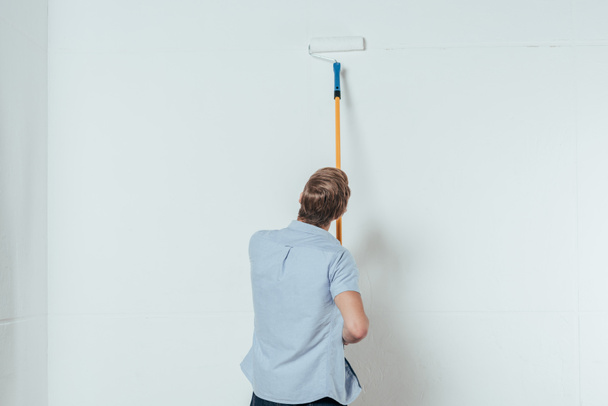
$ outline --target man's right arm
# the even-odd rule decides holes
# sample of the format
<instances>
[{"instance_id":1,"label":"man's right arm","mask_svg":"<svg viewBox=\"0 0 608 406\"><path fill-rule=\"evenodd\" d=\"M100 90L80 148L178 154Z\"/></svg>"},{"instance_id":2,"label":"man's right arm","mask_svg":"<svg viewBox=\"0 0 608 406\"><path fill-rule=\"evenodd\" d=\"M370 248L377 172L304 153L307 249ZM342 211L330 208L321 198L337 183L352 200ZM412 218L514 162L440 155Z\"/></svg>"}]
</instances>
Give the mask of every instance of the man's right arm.
<instances>
[{"instance_id":1,"label":"man's right arm","mask_svg":"<svg viewBox=\"0 0 608 406\"><path fill-rule=\"evenodd\" d=\"M337 295L334 300L344 319L343 338L345 344L353 344L358 342L365 338L368 332L369 325L369 321L364 311L361 295L357 292L353 291L346 291Z\"/></svg>"}]
</instances>

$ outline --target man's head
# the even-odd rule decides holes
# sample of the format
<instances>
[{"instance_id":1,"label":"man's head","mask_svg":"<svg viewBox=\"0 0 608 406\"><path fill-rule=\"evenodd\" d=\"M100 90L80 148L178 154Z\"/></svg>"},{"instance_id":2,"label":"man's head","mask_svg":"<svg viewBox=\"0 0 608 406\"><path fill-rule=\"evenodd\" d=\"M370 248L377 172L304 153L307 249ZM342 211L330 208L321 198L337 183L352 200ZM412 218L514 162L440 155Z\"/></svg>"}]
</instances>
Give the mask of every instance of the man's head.
<instances>
[{"instance_id":1,"label":"man's head","mask_svg":"<svg viewBox=\"0 0 608 406\"><path fill-rule=\"evenodd\" d=\"M347 176L342 170L335 168L328 167L320 169L313 174L306 184L300 198L300 202L301 206L298 215L298 220L323 228L328 227L332 221L340 217L345 213L350 195L350 190Z\"/></svg>"}]
</instances>

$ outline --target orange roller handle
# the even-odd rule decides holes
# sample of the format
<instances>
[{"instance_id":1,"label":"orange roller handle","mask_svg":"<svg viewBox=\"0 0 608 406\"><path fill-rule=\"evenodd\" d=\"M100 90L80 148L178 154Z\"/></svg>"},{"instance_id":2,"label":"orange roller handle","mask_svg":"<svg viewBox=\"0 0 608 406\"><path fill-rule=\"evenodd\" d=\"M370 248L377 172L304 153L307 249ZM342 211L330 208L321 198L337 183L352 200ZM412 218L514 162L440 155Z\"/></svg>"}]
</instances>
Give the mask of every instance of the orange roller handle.
<instances>
[{"instance_id":1,"label":"orange roller handle","mask_svg":"<svg viewBox=\"0 0 608 406\"><path fill-rule=\"evenodd\" d=\"M336 146L336 168L341 169L341 156L340 133L340 97L335 97L335 130L336 134L335 138ZM337 219L336 226L336 236L342 245L342 219L341 217Z\"/></svg>"},{"instance_id":2,"label":"orange roller handle","mask_svg":"<svg viewBox=\"0 0 608 406\"><path fill-rule=\"evenodd\" d=\"M335 117L336 125L335 123L336 141L336 168L341 169L341 157L340 134L340 98L336 96L335 101Z\"/></svg>"}]
</instances>

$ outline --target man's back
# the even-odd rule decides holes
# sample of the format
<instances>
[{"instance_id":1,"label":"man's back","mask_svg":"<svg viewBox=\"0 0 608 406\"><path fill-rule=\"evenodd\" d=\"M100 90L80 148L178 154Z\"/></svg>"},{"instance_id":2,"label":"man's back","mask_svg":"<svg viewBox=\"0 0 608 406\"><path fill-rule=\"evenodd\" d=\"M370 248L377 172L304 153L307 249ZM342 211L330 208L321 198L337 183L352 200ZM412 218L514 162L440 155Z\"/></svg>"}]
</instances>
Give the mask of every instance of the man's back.
<instances>
[{"instance_id":1,"label":"man's back","mask_svg":"<svg viewBox=\"0 0 608 406\"><path fill-rule=\"evenodd\" d=\"M255 395L270 401L282 403L308 403L324 397L330 397L345 405L357 397L361 389L357 379L349 365L345 363L342 339L344 323L342 316L333 299L344 291L358 291L358 271L351 255L330 233L316 226L294 220L287 228L275 231L261 231L252 236L249 248L255 317L255 328L252 348L241 365L244 373L253 384Z\"/></svg>"}]
</instances>

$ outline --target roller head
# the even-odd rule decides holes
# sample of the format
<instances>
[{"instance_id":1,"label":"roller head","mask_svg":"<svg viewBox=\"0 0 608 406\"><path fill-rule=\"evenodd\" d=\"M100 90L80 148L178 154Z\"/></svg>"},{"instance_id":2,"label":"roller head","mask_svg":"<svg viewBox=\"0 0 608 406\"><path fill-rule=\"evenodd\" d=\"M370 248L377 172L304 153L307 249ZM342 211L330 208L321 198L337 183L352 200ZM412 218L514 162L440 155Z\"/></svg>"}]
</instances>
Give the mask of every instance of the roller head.
<instances>
[{"instance_id":1,"label":"roller head","mask_svg":"<svg viewBox=\"0 0 608 406\"><path fill-rule=\"evenodd\" d=\"M336 52L353 51L364 50L364 37L319 37L317 38L311 38L309 45L309 53Z\"/></svg>"}]
</instances>

